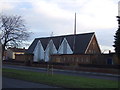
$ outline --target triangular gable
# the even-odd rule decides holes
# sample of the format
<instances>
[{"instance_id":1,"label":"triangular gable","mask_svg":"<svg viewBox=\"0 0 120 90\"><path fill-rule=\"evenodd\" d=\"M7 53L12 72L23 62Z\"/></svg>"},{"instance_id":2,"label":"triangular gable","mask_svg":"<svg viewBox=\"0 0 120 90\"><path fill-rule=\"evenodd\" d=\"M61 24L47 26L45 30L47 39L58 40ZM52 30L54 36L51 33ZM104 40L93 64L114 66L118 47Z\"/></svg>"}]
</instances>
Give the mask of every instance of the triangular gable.
<instances>
[{"instance_id":1,"label":"triangular gable","mask_svg":"<svg viewBox=\"0 0 120 90\"><path fill-rule=\"evenodd\" d=\"M70 47L70 45L69 45L67 40L65 39L67 38L64 38L58 50L58 53L61 54L72 54L73 52Z\"/></svg>"},{"instance_id":2,"label":"triangular gable","mask_svg":"<svg viewBox=\"0 0 120 90\"><path fill-rule=\"evenodd\" d=\"M45 51L45 60L46 62L50 60L50 55L55 54L57 54L57 50L52 40L50 40Z\"/></svg>"},{"instance_id":3,"label":"triangular gable","mask_svg":"<svg viewBox=\"0 0 120 90\"><path fill-rule=\"evenodd\" d=\"M48 44L45 51L46 53L47 49L52 50L51 52L54 53L57 53L57 50L54 44L52 39L51 39ZM53 51L54 52L52 52L52 51Z\"/></svg>"},{"instance_id":4,"label":"triangular gable","mask_svg":"<svg viewBox=\"0 0 120 90\"><path fill-rule=\"evenodd\" d=\"M34 56L34 61L38 62L36 61L40 60L44 59L44 50L42 45L40 41L41 40L39 40L35 47L34 52L33 50Z\"/></svg>"},{"instance_id":5,"label":"triangular gable","mask_svg":"<svg viewBox=\"0 0 120 90\"><path fill-rule=\"evenodd\" d=\"M85 51L85 55L87 53L97 53L95 54L100 53L101 53L101 51L98 43L96 38L95 34L94 34L91 39ZM96 51L95 52L91 52L87 51L91 48L90 47L92 47L92 51ZM93 44L94 44L95 45L93 45ZM91 46L91 45L92 45L92 46Z\"/></svg>"}]
</instances>

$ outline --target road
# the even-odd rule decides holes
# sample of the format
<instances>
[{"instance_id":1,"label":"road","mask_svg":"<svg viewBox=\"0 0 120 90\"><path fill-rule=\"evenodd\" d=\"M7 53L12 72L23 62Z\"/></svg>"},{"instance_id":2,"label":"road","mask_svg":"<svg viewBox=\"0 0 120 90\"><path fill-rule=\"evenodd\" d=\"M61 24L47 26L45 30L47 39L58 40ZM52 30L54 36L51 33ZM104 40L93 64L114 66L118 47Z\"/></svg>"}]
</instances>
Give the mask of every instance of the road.
<instances>
[{"instance_id":1,"label":"road","mask_svg":"<svg viewBox=\"0 0 120 90\"><path fill-rule=\"evenodd\" d=\"M2 86L3 90L5 89L3 88L34 88L32 89L37 88L60 88L58 87L50 86L42 84L30 82L21 80L14 79L3 77L2 78Z\"/></svg>"},{"instance_id":2,"label":"road","mask_svg":"<svg viewBox=\"0 0 120 90\"><path fill-rule=\"evenodd\" d=\"M57 69L53 69L53 73L62 74L68 75L79 76L93 78L101 79L112 80L120 80L120 75L107 74L103 73L88 72L78 71L64 70ZM24 66L10 65L3 65L2 68L8 68L20 70L25 70L39 72L47 72L47 69L45 68L32 67Z\"/></svg>"}]
</instances>

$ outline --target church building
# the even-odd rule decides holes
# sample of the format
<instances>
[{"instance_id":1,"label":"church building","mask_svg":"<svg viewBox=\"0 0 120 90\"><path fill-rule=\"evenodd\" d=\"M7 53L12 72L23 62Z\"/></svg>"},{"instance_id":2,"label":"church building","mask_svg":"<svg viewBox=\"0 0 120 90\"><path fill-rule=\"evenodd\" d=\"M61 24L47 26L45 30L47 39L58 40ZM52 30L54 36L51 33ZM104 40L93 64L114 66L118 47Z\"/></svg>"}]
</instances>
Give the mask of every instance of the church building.
<instances>
[{"instance_id":1,"label":"church building","mask_svg":"<svg viewBox=\"0 0 120 90\"><path fill-rule=\"evenodd\" d=\"M34 54L33 62L39 62L40 60L44 60L45 62L49 62L50 60L51 55L57 54L58 55L73 54L71 55L80 54L101 54L101 51L94 32L90 33L76 34L69 35L55 36L50 37L36 38L33 42L28 49L28 53Z\"/></svg>"}]
</instances>

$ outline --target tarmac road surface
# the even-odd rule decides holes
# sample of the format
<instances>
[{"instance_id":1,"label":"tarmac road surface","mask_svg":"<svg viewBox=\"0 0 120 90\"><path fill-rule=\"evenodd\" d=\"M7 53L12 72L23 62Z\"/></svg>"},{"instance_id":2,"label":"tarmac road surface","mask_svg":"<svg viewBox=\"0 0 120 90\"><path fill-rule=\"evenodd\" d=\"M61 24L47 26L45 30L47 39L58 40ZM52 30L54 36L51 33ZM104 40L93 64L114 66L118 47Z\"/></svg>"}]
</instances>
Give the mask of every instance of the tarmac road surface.
<instances>
[{"instance_id":1,"label":"tarmac road surface","mask_svg":"<svg viewBox=\"0 0 120 90\"><path fill-rule=\"evenodd\" d=\"M99 73L93 72L89 72L77 71L67 70L53 69L53 73L62 74L68 75L79 76L93 78L101 79L112 80L118 80L116 81L120 80L120 75L114 74ZM32 67L24 66L10 65L3 65L2 68L8 68L20 70L34 71L37 72L47 72L47 69L46 68Z\"/></svg>"}]
</instances>

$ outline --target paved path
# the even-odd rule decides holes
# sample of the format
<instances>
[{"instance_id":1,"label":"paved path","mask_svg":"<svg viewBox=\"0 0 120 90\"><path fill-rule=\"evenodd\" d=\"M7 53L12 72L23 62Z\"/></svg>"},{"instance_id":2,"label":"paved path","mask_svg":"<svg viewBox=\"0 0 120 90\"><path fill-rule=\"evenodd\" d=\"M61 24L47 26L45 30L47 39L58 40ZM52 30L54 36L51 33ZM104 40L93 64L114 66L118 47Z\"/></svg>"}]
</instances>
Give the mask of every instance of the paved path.
<instances>
[{"instance_id":1,"label":"paved path","mask_svg":"<svg viewBox=\"0 0 120 90\"><path fill-rule=\"evenodd\" d=\"M2 80L2 86L3 90L5 88L57 88L59 87L50 86L42 84L30 82L16 79L14 79L3 77Z\"/></svg>"},{"instance_id":2,"label":"paved path","mask_svg":"<svg viewBox=\"0 0 120 90\"><path fill-rule=\"evenodd\" d=\"M120 75L112 74L99 73L91 72L87 72L77 71L65 70L55 69L54 68L53 73L62 74L69 75L80 76L92 78L102 79L113 80L120 80ZM24 66L10 65L3 65L3 68L8 68L21 70L25 70L39 72L47 72L47 69L45 68L31 67Z\"/></svg>"}]
</instances>

